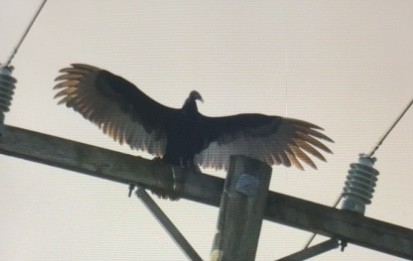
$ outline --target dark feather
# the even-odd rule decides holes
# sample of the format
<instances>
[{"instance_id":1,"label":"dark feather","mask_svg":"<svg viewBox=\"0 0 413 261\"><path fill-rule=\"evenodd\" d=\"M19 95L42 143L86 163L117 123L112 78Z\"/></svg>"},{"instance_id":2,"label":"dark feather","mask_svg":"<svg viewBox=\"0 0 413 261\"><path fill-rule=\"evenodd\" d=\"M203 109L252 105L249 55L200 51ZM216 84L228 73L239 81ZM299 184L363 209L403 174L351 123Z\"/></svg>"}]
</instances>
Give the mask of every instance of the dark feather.
<instances>
[{"instance_id":1,"label":"dark feather","mask_svg":"<svg viewBox=\"0 0 413 261\"><path fill-rule=\"evenodd\" d=\"M165 126L168 124L166 119L172 115L177 113L177 110L166 107L154 101L136 88L135 86L122 78L100 69L92 66L81 64L73 64L72 67L60 70L63 74L59 75L56 79L59 83L55 85L54 89L60 90L54 97L60 99L58 103L63 104L77 111L87 119L93 122L107 134L120 143L126 142L133 149L145 150L154 155L160 156L165 153L166 145L166 139ZM151 142L157 144L149 146Z\"/></svg>"},{"instance_id":2,"label":"dark feather","mask_svg":"<svg viewBox=\"0 0 413 261\"><path fill-rule=\"evenodd\" d=\"M142 92L134 85L121 77L93 66L82 64L74 64L70 67L61 69L60 74L56 79L57 83L54 88L58 91L55 96L59 100L58 104L64 104L78 112L84 117L97 125L103 132L122 144L126 143L133 149L142 150L163 158L169 163L184 166L192 166L197 165L219 169L227 169L230 155L241 154L263 161L270 165L276 165L295 166L300 169L304 169L302 162L316 169L315 163L307 154L326 161L320 151L331 153L330 149L320 141L334 142L320 131L324 130L316 125L300 120L257 114L242 114L223 117L207 117L198 112L196 100L203 100L197 91L193 90L181 109L169 108L155 101Z\"/></svg>"},{"instance_id":3,"label":"dark feather","mask_svg":"<svg viewBox=\"0 0 413 261\"><path fill-rule=\"evenodd\" d=\"M332 142L332 140L317 130L323 130L315 125L304 121L279 117L256 114L241 114L232 116L213 118L203 116L204 120L206 133L204 135L209 144L195 159L199 165L216 168L228 168L229 155L242 154L263 161L270 165L276 165L281 164L288 167L293 165L302 170L301 161L314 168L317 168L313 161L306 155L304 150L322 160L326 160L316 149L320 149L331 154L331 152L326 146L316 139L317 138ZM212 158L209 154L219 155L218 158Z\"/></svg>"}]
</instances>

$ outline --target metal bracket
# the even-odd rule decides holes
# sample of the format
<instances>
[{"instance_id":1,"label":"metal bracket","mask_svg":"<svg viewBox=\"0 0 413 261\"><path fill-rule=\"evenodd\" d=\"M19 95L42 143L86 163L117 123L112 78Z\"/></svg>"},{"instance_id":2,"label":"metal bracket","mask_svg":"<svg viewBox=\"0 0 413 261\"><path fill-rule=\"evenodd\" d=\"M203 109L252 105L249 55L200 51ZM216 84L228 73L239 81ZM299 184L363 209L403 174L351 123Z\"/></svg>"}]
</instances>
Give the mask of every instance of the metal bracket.
<instances>
[{"instance_id":1,"label":"metal bracket","mask_svg":"<svg viewBox=\"0 0 413 261\"><path fill-rule=\"evenodd\" d=\"M340 245L337 239L333 238L305 249L290 255L277 260L278 261L298 261L305 260L307 259L323 253L336 248Z\"/></svg>"},{"instance_id":2,"label":"metal bracket","mask_svg":"<svg viewBox=\"0 0 413 261\"><path fill-rule=\"evenodd\" d=\"M140 199L161 224L165 228L169 234L181 248L190 259L196 261L202 261L202 259L182 234L167 216L157 204L146 191L144 188L138 185L136 192L137 197ZM132 186L129 188L133 190Z\"/></svg>"}]
</instances>

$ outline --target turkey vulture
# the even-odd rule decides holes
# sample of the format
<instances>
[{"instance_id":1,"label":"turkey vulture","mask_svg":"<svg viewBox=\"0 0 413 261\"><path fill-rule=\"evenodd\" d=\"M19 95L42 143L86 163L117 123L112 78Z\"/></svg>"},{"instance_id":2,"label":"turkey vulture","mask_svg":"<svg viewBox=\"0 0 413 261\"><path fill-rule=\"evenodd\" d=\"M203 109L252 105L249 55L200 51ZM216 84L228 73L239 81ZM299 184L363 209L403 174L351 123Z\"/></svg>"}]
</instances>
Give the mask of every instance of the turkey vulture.
<instances>
[{"instance_id":1,"label":"turkey vulture","mask_svg":"<svg viewBox=\"0 0 413 261\"><path fill-rule=\"evenodd\" d=\"M218 169L228 169L230 155L240 154L260 160L270 165L283 165L288 167L293 165L303 170L302 161L313 168L317 168L309 154L325 162L324 156L318 151L331 152L320 140L334 142L329 138L320 132L321 128L311 123L300 120L276 116L269 116L261 114L243 114L221 117L208 117L198 112L197 101L203 101L201 95L196 91L192 91L180 109L170 108L157 102L145 94L133 84L121 77L96 67L84 64L72 64L71 67L61 69L60 74L56 79L57 83L54 88L59 90L55 97L60 99L58 103L72 108L84 117L94 123L107 134L122 144L126 143L133 149L146 151L153 155L164 159L167 163L179 165L183 167L192 167L199 166Z\"/></svg>"}]
</instances>

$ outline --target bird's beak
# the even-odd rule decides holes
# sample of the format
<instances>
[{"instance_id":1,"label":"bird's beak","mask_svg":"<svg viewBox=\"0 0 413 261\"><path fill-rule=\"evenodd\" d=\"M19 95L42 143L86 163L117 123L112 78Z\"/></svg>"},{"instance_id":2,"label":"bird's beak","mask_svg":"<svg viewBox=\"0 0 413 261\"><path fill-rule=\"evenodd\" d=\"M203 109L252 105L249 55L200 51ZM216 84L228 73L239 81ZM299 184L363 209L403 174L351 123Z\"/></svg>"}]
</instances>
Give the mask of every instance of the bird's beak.
<instances>
[{"instance_id":1,"label":"bird's beak","mask_svg":"<svg viewBox=\"0 0 413 261\"><path fill-rule=\"evenodd\" d=\"M201 101L203 104L204 102L204 101L202 97L198 92L195 99Z\"/></svg>"}]
</instances>

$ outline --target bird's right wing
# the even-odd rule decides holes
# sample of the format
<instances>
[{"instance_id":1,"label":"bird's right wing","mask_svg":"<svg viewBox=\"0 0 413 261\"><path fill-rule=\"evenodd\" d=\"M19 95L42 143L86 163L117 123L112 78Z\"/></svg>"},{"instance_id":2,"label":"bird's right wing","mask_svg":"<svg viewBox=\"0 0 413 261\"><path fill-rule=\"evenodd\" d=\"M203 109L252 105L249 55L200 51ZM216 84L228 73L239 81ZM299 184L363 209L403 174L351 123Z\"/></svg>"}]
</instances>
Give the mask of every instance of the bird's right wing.
<instances>
[{"instance_id":1,"label":"bird's right wing","mask_svg":"<svg viewBox=\"0 0 413 261\"><path fill-rule=\"evenodd\" d=\"M126 143L133 149L143 150L157 156L161 156L165 153L167 140L166 139L166 128L168 120L172 118L177 113L176 109L167 107L155 101L141 91L134 85L123 78L106 71L93 66L82 64L71 64L73 66L59 70L61 74L56 79L57 83L54 88L60 91L55 96L55 98L60 98L59 104L66 104L67 107L72 108L84 117L94 123L107 134L122 144Z\"/></svg>"}]
</instances>

